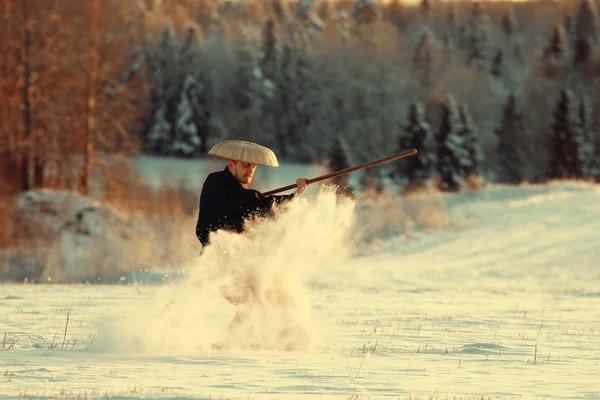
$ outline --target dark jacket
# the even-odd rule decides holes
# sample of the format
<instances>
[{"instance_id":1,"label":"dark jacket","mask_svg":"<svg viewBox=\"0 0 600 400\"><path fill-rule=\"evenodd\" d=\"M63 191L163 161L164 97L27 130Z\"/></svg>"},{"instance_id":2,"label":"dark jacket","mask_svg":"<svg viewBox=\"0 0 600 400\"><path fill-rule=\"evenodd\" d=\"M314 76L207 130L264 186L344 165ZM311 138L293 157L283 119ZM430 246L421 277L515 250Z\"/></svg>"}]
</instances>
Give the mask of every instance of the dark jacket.
<instances>
[{"instance_id":1,"label":"dark jacket","mask_svg":"<svg viewBox=\"0 0 600 400\"><path fill-rule=\"evenodd\" d=\"M204 183L200 197L198 221L196 227L196 235L204 247L209 243L208 238L210 232L222 229L240 233L244 231L244 221L251 217L265 217L270 215L274 204L281 204L292 199L294 194L278 196L265 196L258 191L244 188L230 172L227 167L222 171L209 174Z\"/></svg>"}]
</instances>

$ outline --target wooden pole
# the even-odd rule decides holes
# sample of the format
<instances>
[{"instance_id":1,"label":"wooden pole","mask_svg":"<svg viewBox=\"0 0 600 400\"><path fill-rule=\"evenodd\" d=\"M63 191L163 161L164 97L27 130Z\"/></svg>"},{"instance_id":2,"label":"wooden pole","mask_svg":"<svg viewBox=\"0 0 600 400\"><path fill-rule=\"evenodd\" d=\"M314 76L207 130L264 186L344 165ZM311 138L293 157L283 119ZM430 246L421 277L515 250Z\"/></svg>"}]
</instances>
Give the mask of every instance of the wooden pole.
<instances>
[{"instance_id":1,"label":"wooden pole","mask_svg":"<svg viewBox=\"0 0 600 400\"><path fill-rule=\"evenodd\" d=\"M309 184L344 175L358 170L367 168L375 166L392 161L403 158L413 155L417 153L417 149L412 149L407 151L390 156L377 160L369 162L352 167L337 171L311 179L307 180L307 184ZM296 184L286 186L263 193L266 196L285 191L296 188Z\"/></svg>"}]
</instances>

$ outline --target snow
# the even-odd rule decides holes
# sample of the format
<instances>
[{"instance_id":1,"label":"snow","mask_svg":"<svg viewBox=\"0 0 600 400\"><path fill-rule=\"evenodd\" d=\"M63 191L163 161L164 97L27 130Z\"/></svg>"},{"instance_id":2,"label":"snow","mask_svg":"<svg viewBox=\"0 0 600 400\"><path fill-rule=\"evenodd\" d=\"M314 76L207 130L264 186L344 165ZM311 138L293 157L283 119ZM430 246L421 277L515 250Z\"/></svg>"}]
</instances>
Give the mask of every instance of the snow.
<instances>
[{"instance_id":1,"label":"snow","mask_svg":"<svg viewBox=\"0 0 600 400\"><path fill-rule=\"evenodd\" d=\"M21 229L27 232L34 232L38 235L46 235L57 238L55 243L45 243L53 259L45 264L43 269L27 278L45 282L100 281L107 278L118 278L121 272L141 263L147 264L147 257L141 258L134 250L150 253L150 242L145 240L151 230L119 215L118 211L109 206L74 193L63 191L38 189L25 192L18 197L16 205L22 224ZM12 269L17 269L23 266L17 262Z\"/></svg>"},{"instance_id":2,"label":"snow","mask_svg":"<svg viewBox=\"0 0 600 400\"><path fill-rule=\"evenodd\" d=\"M307 193L276 220L263 222L246 237L224 233L216 236L216 246L186 268L187 280L161 284L71 285L5 284L0 287L1 337L6 330L6 340L0 340L0 398L106 398L315 398L363 399L454 398L587 399L600 397L598 375L600 359L600 252L600 187L580 182L555 182L546 185L488 186L480 191L430 196L442 204L450 223L437 229L393 232L365 245L360 257L354 254L357 204L350 200L336 200L328 191ZM234 277L252 267L264 286L260 297L267 302L270 289L282 289L298 305L283 312L268 320L269 328L261 331L263 314L249 319L250 335L219 350L210 345L225 338L236 308L218 295L219 286L232 284ZM296 176L316 176L319 167L284 166L270 175L268 189L292 183ZM286 352L277 332L292 323L311 339ZM171 170L186 173L193 164L200 172L208 166L189 162ZM244 346L260 337L266 346L255 351ZM372 225L381 224L386 215L373 216ZM202 183L202 172L194 173L195 185ZM280 283L268 286L274 276L280 276Z\"/></svg>"}]
</instances>

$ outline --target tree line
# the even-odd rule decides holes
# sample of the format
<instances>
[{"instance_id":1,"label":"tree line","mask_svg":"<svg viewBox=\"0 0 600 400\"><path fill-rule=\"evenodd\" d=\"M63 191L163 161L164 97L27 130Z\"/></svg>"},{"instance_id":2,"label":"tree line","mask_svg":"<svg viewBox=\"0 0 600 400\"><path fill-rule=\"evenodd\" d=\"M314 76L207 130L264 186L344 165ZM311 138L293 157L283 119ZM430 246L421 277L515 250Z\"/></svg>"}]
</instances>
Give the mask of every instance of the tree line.
<instances>
[{"instance_id":1,"label":"tree line","mask_svg":"<svg viewBox=\"0 0 600 400\"><path fill-rule=\"evenodd\" d=\"M202 157L213 144L225 138L249 139L273 148L283 161L308 162L326 158L334 168L342 148L349 162L364 162L411 146L421 150L393 174L394 178L415 183L437 177L446 190L456 190L468 176L483 176L493 181L513 183L561 178L598 179L598 104L598 29L597 6L592 0L579 0L557 4L537 0L519 3L422 1L413 5L394 0L383 5L369 0L233 2L171 0L159 2L148 0L125 6L113 0L83 3L65 0L52 0L52 12L33 5L39 0L0 0L1 13L16 23L3 26L3 65L13 65L2 70L2 94L10 106L2 124L3 148L9 149L11 167L22 175L20 189L38 185L43 167L54 166L70 185L85 181L93 155L102 152L140 151L149 154L183 157ZM78 157L74 173L71 158ZM74 28L67 32L64 21Z\"/></svg>"}]
</instances>

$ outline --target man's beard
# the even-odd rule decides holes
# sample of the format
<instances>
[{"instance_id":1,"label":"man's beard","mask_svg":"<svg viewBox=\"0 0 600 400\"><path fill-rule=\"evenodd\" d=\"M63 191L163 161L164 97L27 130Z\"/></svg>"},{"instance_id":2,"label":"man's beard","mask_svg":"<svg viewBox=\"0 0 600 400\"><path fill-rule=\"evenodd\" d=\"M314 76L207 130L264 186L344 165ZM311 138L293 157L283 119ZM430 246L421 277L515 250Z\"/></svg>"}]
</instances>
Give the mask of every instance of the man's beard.
<instances>
[{"instance_id":1,"label":"man's beard","mask_svg":"<svg viewBox=\"0 0 600 400\"><path fill-rule=\"evenodd\" d=\"M252 179L252 176L246 176L242 175L239 179L240 183L245 184L250 184Z\"/></svg>"}]
</instances>

